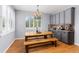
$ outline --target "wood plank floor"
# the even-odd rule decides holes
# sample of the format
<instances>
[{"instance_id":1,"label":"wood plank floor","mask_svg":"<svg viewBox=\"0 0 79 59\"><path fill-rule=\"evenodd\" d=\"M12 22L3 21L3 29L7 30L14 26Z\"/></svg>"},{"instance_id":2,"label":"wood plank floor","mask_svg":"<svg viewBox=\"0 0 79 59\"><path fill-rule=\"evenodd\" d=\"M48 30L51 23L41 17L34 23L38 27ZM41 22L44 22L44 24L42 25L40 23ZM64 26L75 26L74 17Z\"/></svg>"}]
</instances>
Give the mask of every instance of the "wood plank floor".
<instances>
[{"instance_id":1,"label":"wood plank floor","mask_svg":"<svg viewBox=\"0 0 79 59\"><path fill-rule=\"evenodd\" d=\"M57 43L58 43L57 47L54 47L54 45L45 45L38 47L37 47L30 49L29 50L30 53L79 53L79 46L73 45L68 45L62 42L58 41ZM23 45L24 41L25 40L16 40L8 50L6 53L24 53L25 52L24 43Z\"/></svg>"}]
</instances>

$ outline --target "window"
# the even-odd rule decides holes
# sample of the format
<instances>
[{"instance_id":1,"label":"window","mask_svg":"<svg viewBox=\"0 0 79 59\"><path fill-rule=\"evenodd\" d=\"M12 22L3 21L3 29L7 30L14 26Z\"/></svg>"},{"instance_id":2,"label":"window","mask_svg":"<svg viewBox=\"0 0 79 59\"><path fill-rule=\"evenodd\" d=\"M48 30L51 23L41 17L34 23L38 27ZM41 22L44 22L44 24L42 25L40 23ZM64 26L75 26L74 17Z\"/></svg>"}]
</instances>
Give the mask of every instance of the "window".
<instances>
[{"instance_id":1,"label":"window","mask_svg":"<svg viewBox=\"0 0 79 59\"><path fill-rule=\"evenodd\" d=\"M41 25L41 17L35 18L37 17L26 17L26 27L40 27Z\"/></svg>"}]
</instances>

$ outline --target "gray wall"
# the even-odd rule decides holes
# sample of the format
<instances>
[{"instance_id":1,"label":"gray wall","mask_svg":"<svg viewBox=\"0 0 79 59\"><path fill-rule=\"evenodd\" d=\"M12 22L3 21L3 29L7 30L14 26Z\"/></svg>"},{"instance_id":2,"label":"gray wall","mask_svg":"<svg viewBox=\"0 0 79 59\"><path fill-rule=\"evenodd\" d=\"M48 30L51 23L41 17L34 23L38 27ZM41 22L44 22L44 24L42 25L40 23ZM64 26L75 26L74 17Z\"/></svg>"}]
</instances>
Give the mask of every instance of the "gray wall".
<instances>
[{"instance_id":1,"label":"gray wall","mask_svg":"<svg viewBox=\"0 0 79 59\"><path fill-rule=\"evenodd\" d=\"M16 25L15 24L16 29L15 27L16 31L16 38L24 38L24 36L25 32L30 31L35 31L36 28L26 28L25 25L25 19L27 16L31 16L32 14L32 12L26 11L18 11L20 10L16 11L15 15L16 13L16 21L15 19ZM50 15L48 14L42 14L42 16L41 27L38 29L41 31L48 31L48 25L50 22L49 18L50 20Z\"/></svg>"},{"instance_id":2,"label":"gray wall","mask_svg":"<svg viewBox=\"0 0 79 59\"><path fill-rule=\"evenodd\" d=\"M15 38L15 32L14 31L7 34L8 35L0 36L0 52L3 53L1 52L6 52L8 47L14 42Z\"/></svg>"}]
</instances>

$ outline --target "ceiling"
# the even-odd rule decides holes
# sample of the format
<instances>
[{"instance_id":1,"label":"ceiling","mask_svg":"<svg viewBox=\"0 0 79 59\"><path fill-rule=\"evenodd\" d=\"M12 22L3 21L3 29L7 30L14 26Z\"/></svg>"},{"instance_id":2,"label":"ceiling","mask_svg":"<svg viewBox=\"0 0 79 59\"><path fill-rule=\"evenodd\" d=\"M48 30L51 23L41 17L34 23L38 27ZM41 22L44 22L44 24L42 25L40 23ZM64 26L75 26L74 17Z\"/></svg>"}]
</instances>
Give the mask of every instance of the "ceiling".
<instances>
[{"instance_id":1,"label":"ceiling","mask_svg":"<svg viewBox=\"0 0 79 59\"><path fill-rule=\"evenodd\" d=\"M74 7L74 5L39 5L39 8L40 12L51 14L54 14L62 11L71 7ZM34 12L32 11L36 11L37 7L36 5L13 5L12 7L16 10L29 11Z\"/></svg>"}]
</instances>

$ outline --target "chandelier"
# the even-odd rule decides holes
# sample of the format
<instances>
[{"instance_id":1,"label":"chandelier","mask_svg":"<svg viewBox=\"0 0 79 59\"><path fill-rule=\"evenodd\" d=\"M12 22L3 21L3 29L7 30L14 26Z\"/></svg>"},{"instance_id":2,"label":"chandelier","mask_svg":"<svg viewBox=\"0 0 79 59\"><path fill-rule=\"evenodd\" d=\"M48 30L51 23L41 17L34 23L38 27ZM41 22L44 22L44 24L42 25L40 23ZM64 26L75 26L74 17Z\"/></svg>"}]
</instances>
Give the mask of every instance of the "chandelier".
<instances>
[{"instance_id":1,"label":"chandelier","mask_svg":"<svg viewBox=\"0 0 79 59\"><path fill-rule=\"evenodd\" d=\"M35 12L33 12L34 19L41 19L41 12L39 10L39 5L36 6L37 8Z\"/></svg>"}]
</instances>

